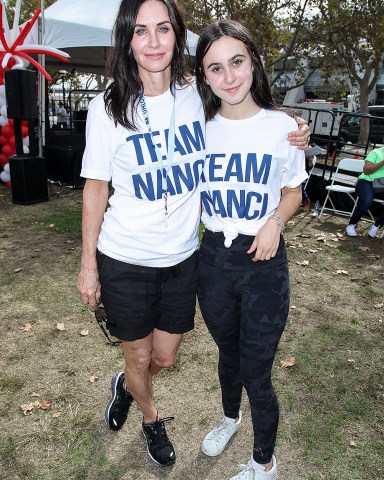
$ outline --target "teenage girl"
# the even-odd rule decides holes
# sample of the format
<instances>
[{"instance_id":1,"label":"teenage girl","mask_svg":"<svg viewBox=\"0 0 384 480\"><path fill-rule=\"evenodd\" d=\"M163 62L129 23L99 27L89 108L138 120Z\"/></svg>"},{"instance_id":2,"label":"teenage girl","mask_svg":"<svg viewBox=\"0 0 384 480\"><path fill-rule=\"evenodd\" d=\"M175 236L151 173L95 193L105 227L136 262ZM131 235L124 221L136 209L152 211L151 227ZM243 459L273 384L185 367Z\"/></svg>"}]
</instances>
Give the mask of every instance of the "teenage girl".
<instances>
[{"instance_id":1,"label":"teenage girl","mask_svg":"<svg viewBox=\"0 0 384 480\"><path fill-rule=\"evenodd\" d=\"M224 418L204 439L202 449L205 454L213 456L220 454L232 436L239 429L242 416L240 408L242 389L246 390L250 403L254 435L252 458L239 474L230 479L268 480L278 478L274 452L279 416L278 402L271 381L271 371L276 351L287 319L289 307L289 276L286 252L282 230L301 204L301 184L307 177L303 152L291 146L287 140L287 133L296 127L295 121L276 107L261 60L249 31L237 22L226 20L209 25L201 34L196 55L197 86L202 99L207 122L206 131L207 158L203 172L202 219L206 228L200 250L198 296L203 317L211 334L219 349L218 371L221 387Z\"/></svg>"}]
</instances>

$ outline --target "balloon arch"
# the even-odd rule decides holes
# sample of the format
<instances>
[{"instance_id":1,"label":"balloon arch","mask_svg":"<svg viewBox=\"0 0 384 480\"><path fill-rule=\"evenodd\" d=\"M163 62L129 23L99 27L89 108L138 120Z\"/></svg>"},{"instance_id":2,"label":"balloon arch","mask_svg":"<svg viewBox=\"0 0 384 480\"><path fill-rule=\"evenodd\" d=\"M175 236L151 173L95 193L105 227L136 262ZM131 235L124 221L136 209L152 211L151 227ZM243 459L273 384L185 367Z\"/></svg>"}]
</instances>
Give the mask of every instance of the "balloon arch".
<instances>
[{"instance_id":1,"label":"balloon arch","mask_svg":"<svg viewBox=\"0 0 384 480\"><path fill-rule=\"evenodd\" d=\"M37 70L41 72L48 81L53 80L46 71L30 54L40 54L52 56L61 60L61 61L68 62L69 55L62 51L54 48L41 45L28 44L24 44L27 36L38 19L41 12L40 8L36 10L31 20L26 23L22 26L19 26L21 0L16 1L13 29L9 29L4 2L1 0L0 11L0 57L0 125L1 129L0 140L1 151L0 158L0 180L10 186L9 157L15 155L16 151L16 144L13 119L8 119L7 113L6 94L6 86L4 82L4 71L14 69L26 69L29 64L33 65ZM28 123L26 119L22 124L23 150L26 155L29 153Z\"/></svg>"}]
</instances>

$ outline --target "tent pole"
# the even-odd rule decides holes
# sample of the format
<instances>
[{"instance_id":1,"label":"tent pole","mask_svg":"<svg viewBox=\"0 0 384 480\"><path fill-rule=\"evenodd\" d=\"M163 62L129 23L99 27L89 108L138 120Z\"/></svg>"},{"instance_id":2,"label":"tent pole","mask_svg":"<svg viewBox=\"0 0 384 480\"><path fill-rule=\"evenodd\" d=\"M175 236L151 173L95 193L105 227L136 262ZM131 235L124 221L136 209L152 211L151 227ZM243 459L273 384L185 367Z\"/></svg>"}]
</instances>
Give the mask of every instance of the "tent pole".
<instances>
[{"instance_id":1,"label":"tent pole","mask_svg":"<svg viewBox=\"0 0 384 480\"><path fill-rule=\"evenodd\" d=\"M43 145L45 145L46 135L46 84L45 77L38 71L38 94L39 100L38 104L39 108L39 155L41 158L43 155ZM45 34L44 4L44 0L41 0L41 14L38 20L38 44L42 46ZM38 55L38 62L45 70L45 55Z\"/></svg>"}]
</instances>

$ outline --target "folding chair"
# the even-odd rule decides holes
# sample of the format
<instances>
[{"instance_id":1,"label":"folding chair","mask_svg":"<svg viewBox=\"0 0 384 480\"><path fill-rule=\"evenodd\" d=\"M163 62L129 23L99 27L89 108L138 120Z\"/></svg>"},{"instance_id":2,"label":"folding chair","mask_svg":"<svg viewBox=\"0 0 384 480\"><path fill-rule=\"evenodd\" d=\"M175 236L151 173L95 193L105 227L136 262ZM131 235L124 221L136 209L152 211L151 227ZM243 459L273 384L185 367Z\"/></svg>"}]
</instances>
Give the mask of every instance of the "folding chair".
<instances>
[{"instance_id":1,"label":"folding chair","mask_svg":"<svg viewBox=\"0 0 384 480\"><path fill-rule=\"evenodd\" d=\"M319 219L320 219L324 211L331 211L334 213L339 215L350 216L356 204L357 198L351 195L355 193L355 182L356 184L358 174L362 173L365 160L344 158L339 161L335 172L332 176L332 180L330 185L326 186L327 194L319 215ZM331 197L332 192L345 194L350 198L353 203L353 207L349 210L341 210L336 208ZM352 186L347 186L346 184L350 184ZM327 206L328 202L331 206Z\"/></svg>"}]
</instances>

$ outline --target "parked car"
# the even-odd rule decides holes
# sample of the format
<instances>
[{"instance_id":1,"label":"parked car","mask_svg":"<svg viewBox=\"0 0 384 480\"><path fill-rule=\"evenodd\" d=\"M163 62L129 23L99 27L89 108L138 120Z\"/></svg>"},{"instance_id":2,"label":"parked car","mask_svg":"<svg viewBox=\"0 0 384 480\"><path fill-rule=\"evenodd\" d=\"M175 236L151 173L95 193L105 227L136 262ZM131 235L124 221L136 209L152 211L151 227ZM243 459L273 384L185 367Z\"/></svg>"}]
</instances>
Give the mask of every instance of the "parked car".
<instances>
[{"instance_id":1,"label":"parked car","mask_svg":"<svg viewBox=\"0 0 384 480\"><path fill-rule=\"evenodd\" d=\"M357 112L352 115L346 115L341 119L339 134L339 140L344 144L348 142L357 143L360 132L360 122L363 114L361 112ZM373 143L384 143L384 105L368 106L368 114L375 118L370 119L370 135L369 140Z\"/></svg>"}]
</instances>

